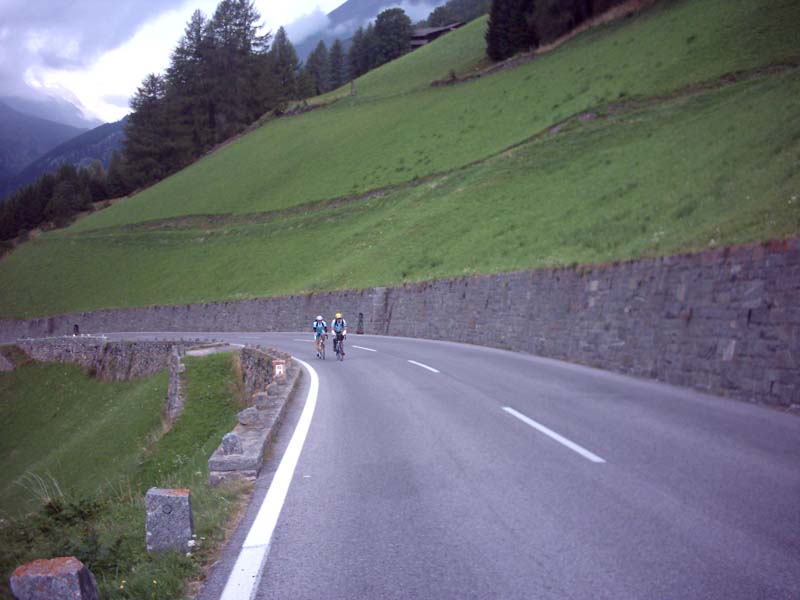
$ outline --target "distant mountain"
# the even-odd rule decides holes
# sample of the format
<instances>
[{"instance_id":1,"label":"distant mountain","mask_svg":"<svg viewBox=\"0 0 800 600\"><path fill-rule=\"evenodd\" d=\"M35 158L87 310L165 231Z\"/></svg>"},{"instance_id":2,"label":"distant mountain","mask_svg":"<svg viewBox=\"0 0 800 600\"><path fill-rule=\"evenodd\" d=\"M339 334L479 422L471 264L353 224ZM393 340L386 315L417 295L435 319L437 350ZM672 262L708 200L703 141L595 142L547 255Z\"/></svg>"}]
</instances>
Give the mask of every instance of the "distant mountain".
<instances>
[{"instance_id":1,"label":"distant mountain","mask_svg":"<svg viewBox=\"0 0 800 600\"><path fill-rule=\"evenodd\" d=\"M85 130L68 125L24 114L10 107L5 102L0 102L0 188L29 164L60 144L84 132Z\"/></svg>"},{"instance_id":2,"label":"distant mountain","mask_svg":"<svg viewBox=\"0 0 800 600\"><path fill-rule=\"evenodd\" d=\"M0 181L0 198L22 186L34 182L45 173L57 171L63 164L72 164L78 167L85 167L98 159L107 169L113 152L121 149L125 137L124 126L127 121L127 116L119 121L102 125L68 140L54 148L25 167L20 173L8 179L4 185Z\"/></svg>"},{"instance_id":3,"label":"distant mountain","mask_svg":"<svg viewBox=\"0 0 800 600\"><path fill-rule=\"evenodd\" d=\"M43 96L39 98L25 98L17 96L2 96L0 101L20 113L86 130L96 127L102 124L100 120L86 117L78 106L61 98L53 96Z\"/></svg>"},{"instance_id":4,"label":"distant mountain","mask_svg":"<svg viewBox=\"0 0 800 600\"><path fill-rule=\"evenodd\" d=\"M299 57L304 60L314 49L321 39L329 46L338 38L343 41L350 39L360 26L365 26L385 9L397 7L403 8L413 22L426 18L433 9L445 3L446 0L348 0L329 13L327 26L297 43L293 40Z\"/></svg>"}]
</instances>

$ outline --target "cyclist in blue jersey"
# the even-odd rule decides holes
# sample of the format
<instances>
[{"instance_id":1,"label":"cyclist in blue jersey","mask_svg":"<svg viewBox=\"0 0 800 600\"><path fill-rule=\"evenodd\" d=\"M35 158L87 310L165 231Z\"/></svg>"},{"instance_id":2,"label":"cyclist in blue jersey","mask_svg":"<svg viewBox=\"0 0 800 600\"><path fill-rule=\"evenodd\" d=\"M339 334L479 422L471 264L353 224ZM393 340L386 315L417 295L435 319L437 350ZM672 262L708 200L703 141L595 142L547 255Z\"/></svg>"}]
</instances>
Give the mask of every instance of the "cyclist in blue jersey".
<instances>
[{"instance_id":1,"label":"cyclist in blue jersey","mask_svg":"<svg viewBox=\"0 0 800 600\"><path fill-rule=\"evenodd\" d=\"M312 323L312 328L315 336L314 340L317 357L320 357L323 341L327 334L328 328L327 324L321 315L318 315Z\"/></svg>"},{"instance_id":2,"label":"cyclist in blue jersey","mask_svg":"<svg viewBox=\"0 0 800 600\"><path fill-rule=\"evenodd\" d=\"M331 329L334 335L334 353L339 344L341 344L346 337L347 329L347 321L343 318L341 313L337 313L331 324ZM342 344L342 356L345 355Z\"/></svg>"}]
</instances>

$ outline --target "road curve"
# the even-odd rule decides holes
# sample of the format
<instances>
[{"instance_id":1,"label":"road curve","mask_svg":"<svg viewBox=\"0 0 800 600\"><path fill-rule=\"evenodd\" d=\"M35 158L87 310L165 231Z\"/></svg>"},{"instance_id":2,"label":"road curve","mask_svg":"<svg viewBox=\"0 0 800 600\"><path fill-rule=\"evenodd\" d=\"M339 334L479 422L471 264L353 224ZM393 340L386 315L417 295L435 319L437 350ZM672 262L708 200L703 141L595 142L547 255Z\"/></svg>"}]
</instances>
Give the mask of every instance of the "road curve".
<instances>
[{"instance_id":1,"label":"road curve","mask_svg":"<svg viewBox=\"0 0 800 600\"><path fill-rule=\"evenodd\" d=\"M552 360L463 344L373 336L349 336L345 362L314 360L309 333L212 333L213 338L276 346L310 362L320 377L318 401L254 597L261 599L357 598L782 599L800 599L800 418L774 410ZM217 598L245 533L239 532L200 598ZM300 393L278 444L285 445L306 394ZM255 500L261 501L275 467L271 464L259 483ZM130 340L154 334L116 334ZM173 338L182 334L164 333L156 337Z\"/></svg>"}]
</instances>

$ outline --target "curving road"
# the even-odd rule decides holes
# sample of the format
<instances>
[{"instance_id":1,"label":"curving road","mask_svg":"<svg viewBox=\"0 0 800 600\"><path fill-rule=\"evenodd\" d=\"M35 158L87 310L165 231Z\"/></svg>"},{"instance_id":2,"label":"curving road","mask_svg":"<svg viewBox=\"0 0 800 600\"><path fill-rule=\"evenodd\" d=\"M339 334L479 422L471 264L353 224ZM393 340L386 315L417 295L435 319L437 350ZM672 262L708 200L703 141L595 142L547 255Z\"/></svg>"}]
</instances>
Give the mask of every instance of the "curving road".
<instances>
[{"instance_id":1,"label":"curving road","mask_svg":"<svg viewBox=\"0 0 800 600\"><path fill-rule=\"evenodd\" d=\"M210 334L212 338L277 346L309 362L320 378L317 402L253 598L266 599L342 598L791 599L800 599L800 419L775 410L523 354L445 342L350 335L345 362L314 360L310 334ZM219 598L279 461L274 459L259 480L253 506L199 598ZM279 438L276 456L286 448L304 404L310 380L307 376ZM128 339L148 334L117 334Z\"/></svg>"}]
</instances>

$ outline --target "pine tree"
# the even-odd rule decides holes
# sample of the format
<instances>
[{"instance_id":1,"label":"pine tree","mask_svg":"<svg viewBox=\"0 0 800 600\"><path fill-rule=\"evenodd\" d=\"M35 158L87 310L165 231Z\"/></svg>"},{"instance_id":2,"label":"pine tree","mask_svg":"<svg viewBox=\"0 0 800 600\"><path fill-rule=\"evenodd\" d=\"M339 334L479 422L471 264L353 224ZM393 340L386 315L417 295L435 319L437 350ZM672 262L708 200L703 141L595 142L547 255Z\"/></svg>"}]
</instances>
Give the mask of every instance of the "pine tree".
<instances>
[{"instance_id":1,"label":"pine tree","mask_svg":"<svg viewBox=\"0 0 800 600\"><path fill-rule=\"evenodd\" d=\"M487 51L489 58L495 61L503 60L518 52L528 50L536 46L538 42L534 22L534 0L492 0L486 35Z\"/></svg>"},{"instance_id":2,"label":"pine tree","mask_svg":"<svg viewBox=\"0 0 800 600\"><path fill-rule=\"evenodd\" d=\"M106 175L105 186L110 198L118 198L127 195L132 189L127 177L123 156L119 152L114 151L111 157L108 170Z\"/></svg>"},{"instance_id":3,"label":"pine tree","mask_svg":"<svg viewBox=\"0 0 800 600\"><path fill-rule=\"evenodd\" d=\"M337 89L343 85L348 80L347 76L346 61L342 44L340 40L336 39L331 47L329 58L330 70L330 89Z\"/></svg>"},{"instance_id":4,"label":"pine tree","mask_svg":"<svg viewBox=\"0 0 800 600\"><path fill-rule=\"evenodd\" d=\"M394 8L383 11L377 16L374 27L375 50L373 68L379 66L397 58L410 51L410 43L412 32L411 20L401 8Z\"/></svg>"},{"instance_id":5,"label":"pine tree","mask_svg":"<svg viewBox=\"0 0 800 600\"><path fill-rule=\"evenodd\" d=\"M297 96L297 78L299 74L299 63L296 52L288 37L284 28L280 27L276 33L269 53L271 61L271 66L275 75L280 91L280 100L286 100L295 99Z\"/></svg>"},{"instance_id":6,"label":"pine tree","mask_svg":"<svg viewBox=\"0 0 800 600\"><path fill-rule=\"evenodd\" d=\"M167 166L172 148L172 144L167 135L167 118L165 101L165 85L163 77L151 73L144 80L131 101L132 112L125 127L126 140L124 145L129 177L134 186L138 187L159 180L169 172Z\"/></svg>"},{"instance_id":7,"label":"pine tree","mask_svg":"<svg viewBox=\"0 0 800 600\"><path fill-rule=\"evenodd\" d=\"M359 27L356 31L351 41L351 46L348 53L348 61L350 78L354 79L364 74L368 70L363 67L366 63L365 57L366 49L365 31L363 27Z\"/></svg>"},{"instance_id":8,"label":"pine tree","mask_svg":"<svg viewBox=\"0 0 800 600\"><path fill-rule=\"evenodd\" d=\"M330 60L328 51L324 41L321 40L318 44L313 52L309 55L304 68L308 74L312 82L312 86L311 95L319 95L328 91L331 87L330 80Z\"/></svg>"},{"instance_id":9,"label":"pine tree","mask_svg":"<svg viewBox=\"0 0 800 600\"><path fill-rule=\"evenodd\" d=\"M213 143L215 125L210 117L209 104L213 101L210 97L210 77L211 33L206 19L202 12L197 9L193 14L186 27L184 35L179 42L171 57L171 62L166 75L168 90L168 111L186 154L185 160L190 160L201 155Z\"/></svg>"}]
</instances>

